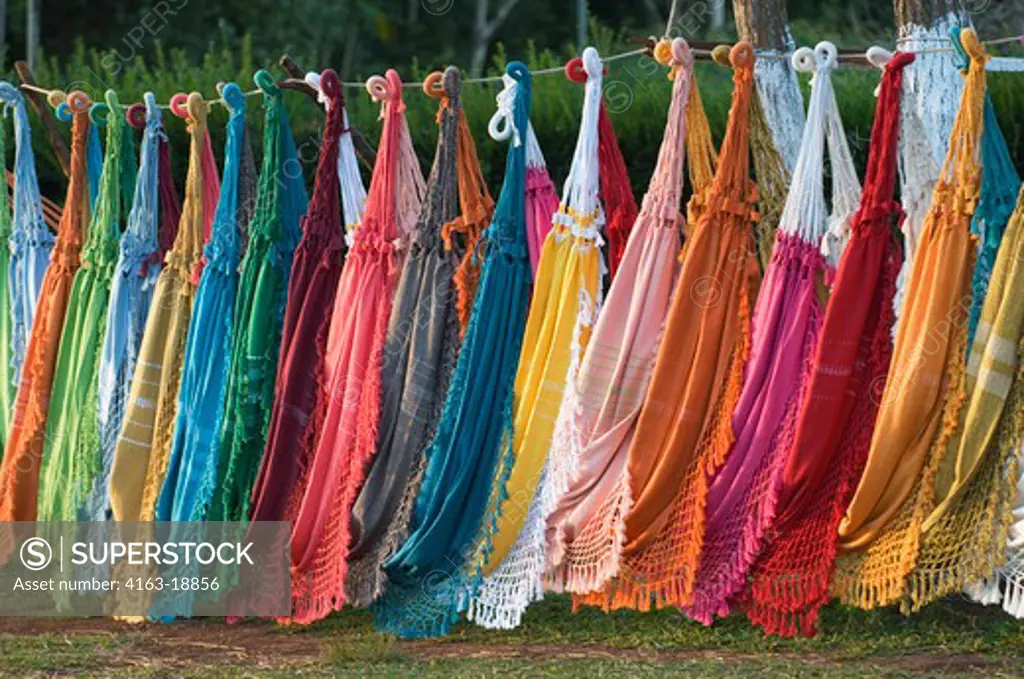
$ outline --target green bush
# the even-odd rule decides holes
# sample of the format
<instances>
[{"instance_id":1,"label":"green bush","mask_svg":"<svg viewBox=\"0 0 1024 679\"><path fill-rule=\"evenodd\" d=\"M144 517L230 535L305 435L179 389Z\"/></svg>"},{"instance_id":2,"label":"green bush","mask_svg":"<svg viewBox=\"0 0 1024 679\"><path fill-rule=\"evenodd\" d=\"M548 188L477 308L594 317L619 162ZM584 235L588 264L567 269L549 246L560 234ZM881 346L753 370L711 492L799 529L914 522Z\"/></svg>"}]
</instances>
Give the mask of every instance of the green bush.
<instances>
[{"instance_id":1,"label":"green bush","mask_svg":"<svg viewBox=\"0 0 1024 679\"><path fill-rule=\"evenodd\" d=\"M35 69L38 83L55 88L77 87L98 98L107 87L115 88L123 102L139 101L143 92L151 89L162 103L176 92L195 90L212 96L217 82L235 80L244 90L253 89L252 74L259 67L268 67L278 75L284 76L275 65L254 63L248 37L240 45L211 46L198 64L189 62L182 51L156 47L155 57L148 62L139 57L123 64L81 45L63 63L48 57ZM664 69L646 57L634 56L611 62L606 82L606 99L638 201L650 177L661 140L671 86ZM559 187L568 169L576 137L583 89L559 73L534 78L532 121L556 183ZM879 79L879 71L863 68L842 68L833 75L839 103L859 171L863 174L875 102L872 93ZM489 140L485 130L500 83L464 84L462 97L484 171L495 195L500 185L507 145ZM994 73L989 78L990 92L1018 170L1024 170L1024 88L1020 88L1020 75ZM730 100L731 74L726 68L707 62L697 63L696 75L717 143L721 139ZM436 101L411 88L404 93L409 123L424 172L429 168L436 139ZM307 96L289 91L285 97L297 143L316 144L323 115ZM345 89L352 121L375 146L380 132L379 107L371 101L361 86ZM65 182L33 116L38 167L44 194L62 202ZM177 179L183 183L186 153L185 124L168 113L166 126L171 137ZM568 55L530 49L522 57L535 70L560 67ZM595 44L604 55L633 48L607 30L597 30ZM222 149L226 111L215 105L209 115L215 149ZM258 95L249 99L249 122L254 133L254 151L259 152L262 109ZM419 81L429 70L443 66L415 64L399 70L404 78ZM499 66L508 58L499 45L491 74L500 74ZM310 176L315 163L306 163ZM806 93L807 79L800 80ZM6 77L16 83L13 72Z\"/></svg>"}]
</instances>

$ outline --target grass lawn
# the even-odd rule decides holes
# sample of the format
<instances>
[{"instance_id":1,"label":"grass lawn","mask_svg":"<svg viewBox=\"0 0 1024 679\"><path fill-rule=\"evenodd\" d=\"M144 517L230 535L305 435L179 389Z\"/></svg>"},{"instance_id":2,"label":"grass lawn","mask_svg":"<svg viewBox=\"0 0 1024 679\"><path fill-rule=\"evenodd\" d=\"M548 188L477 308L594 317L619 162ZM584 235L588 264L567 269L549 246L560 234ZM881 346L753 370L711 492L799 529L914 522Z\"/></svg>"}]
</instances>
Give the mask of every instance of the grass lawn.
<instances>
[{"instance_id":1,"label":"grass lawn","mask_svg":"<svg viewBox=\"0 0 1024 679\"><path fill-rule=\"evenodd\" d=\"M733 617L707 629L670 610L649 614L622 612L608 615L589 609L572 615L566 598L553 597L531 608L522 627L512 632L492 632L464 624L450 637L434 640L404 641L376 634L366 611L348 610L310 627L283 627L263 620L231 625L211 620L134 627L108 620L0 619L0 676L153 677L306 676L473 677L526 676L619 677L687 675L811 677L986 676L1024 676L1024 625L999 611L951 598L907 619L894 610L863 612L832 605L824 613L821 633L813 639L784 640L766 637L741 617Z\"/></svg>"}]
</instances>

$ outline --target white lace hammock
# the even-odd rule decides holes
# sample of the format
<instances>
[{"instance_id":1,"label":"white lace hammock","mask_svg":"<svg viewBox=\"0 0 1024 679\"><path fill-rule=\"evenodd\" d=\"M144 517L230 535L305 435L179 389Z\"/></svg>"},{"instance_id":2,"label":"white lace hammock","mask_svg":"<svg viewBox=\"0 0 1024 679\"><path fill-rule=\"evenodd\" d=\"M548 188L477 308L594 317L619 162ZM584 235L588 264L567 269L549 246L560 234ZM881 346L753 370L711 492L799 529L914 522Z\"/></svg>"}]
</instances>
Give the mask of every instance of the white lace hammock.
<instances>
[{"instance_id":1,"label":"white lace hammock","mask_svg":"<svg viewBox=\"0 0 1024 679\"><path fill-rule=\"evenodd\" d=\"M548 455L521 531L511 549L497 568L485 576L469 597L466 617L485 628L510 629L518 626L527 607L544 596L542 578L546 561L545 548L546 521L558 498L558 489L566 485L555 480L564 478L563 461ZM582 252L592 248L600 259L601 230L606 219L599 199L598 118L602 92L603 64L597 51L590 46L583 51L582 60L587 76L580 129L571 167L563 191L562 203L565 207L556 216L574 237L574 248ZM585 348L585 339L596 322L602 303L601 285L597 285L595 297L588 295L582 285L573 334L570 363L558 419L555 424L553 439L564 429L563 416L574 410L575 395L569 386L580 366ZM584 216L597 214L593 221L581 225L573 215ZM600 266L602 277L605 273L603 258Z\"/></svg>"}]
</instances>

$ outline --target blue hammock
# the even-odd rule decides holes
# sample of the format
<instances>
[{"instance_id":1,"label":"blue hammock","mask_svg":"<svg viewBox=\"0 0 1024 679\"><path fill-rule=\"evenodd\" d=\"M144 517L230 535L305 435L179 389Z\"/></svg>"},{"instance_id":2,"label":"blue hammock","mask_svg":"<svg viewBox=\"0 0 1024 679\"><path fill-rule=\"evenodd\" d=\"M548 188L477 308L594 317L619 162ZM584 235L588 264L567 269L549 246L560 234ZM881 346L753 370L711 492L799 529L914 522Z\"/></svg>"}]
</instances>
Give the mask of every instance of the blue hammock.
<instances>
[{"instance_id":1,"label":"blue hammock","mask_svg":"<svg viewBox=\"0 0 1024 679\"><path fill-rule=\"evenodd\" d=\"M126 407L154 289L162 264L157 255L159 220L158 208L159 144L164 133L161 120L161 111L152 92L144 94L146 114L139 169L126 230L120 241L119 257L113 275L98 377L98 420L102 467L84 511L83 520L102 521L108 518L109 510L108 487L115 449Z\"/></svg>"},{"instance_id":2,"label":"blue hammock","mask_svg":"<svg viewBox=\"0 0 1024 679\"><path fill-rule=\"evenodd\" d=\"M0 84L0 98L5 104L5 114L13 108L16 153L15 158L15 180L13 216L10 234L10 261L7 280L10 310L10 346L9 389L14 390L17 386L43 280L55 239L45 223L31 142L31 133L24 98L21 92L6 81Z\"/></svg>"},{"instance_id":3,"label":"blue hammock","mask_svg":"<svg viewBox=\"0 0 1024 679\"><path fill-rule=\"evenodd\" d=\"M206 262L196 295L186 347L172 451L156 511L157 520L189 521L201 519L212 495L217 468L218 434L224 411L233 333L233 312L238 284L242 245L238 221L246 211L239 209L239 181L245 137L245 98L236 83L228 83L221 93L230 110L220 195L213 222L211 238L204 251Z\"/></svg>"},{"instance_id":4,"label":"blue hammock","mask_svg":"<svg viewBox=\"0 0 1024 679\"><path fill-rule=\"evenodd\" d=\"M508 90L499 95L499 111L515 139L507 157L505 178L492 223L484 232L486 258L465 339L434 438L426 452L427 467L413 513L408 540L383 566L389 578L388 590L374 605L377 628L409 638L447 634L479 578L476 558L487 552L487 545L471 544L483 527L486 536L494 529L480 524L502 493L491 484L497 469L511 455L513 390L530 296L531 272L527 252L524 202L525 196L526 136L531 100L531 74L521 62L510 62L506 69L506 84L514 83L514 101L502 101Z\"/></svg>"}]
</instances>

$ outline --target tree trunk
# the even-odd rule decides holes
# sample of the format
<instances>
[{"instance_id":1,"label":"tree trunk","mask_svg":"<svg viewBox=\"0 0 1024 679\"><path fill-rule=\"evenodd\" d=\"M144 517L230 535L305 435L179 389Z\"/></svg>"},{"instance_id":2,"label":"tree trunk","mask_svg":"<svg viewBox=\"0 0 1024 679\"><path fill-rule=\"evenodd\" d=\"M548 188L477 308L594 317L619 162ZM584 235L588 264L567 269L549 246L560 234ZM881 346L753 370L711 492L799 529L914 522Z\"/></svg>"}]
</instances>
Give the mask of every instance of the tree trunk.
<instances>
[{"instance_id":1,"label":"tree trunk","mask_svg":"<svg viewBox=\"0 0 1024 679\"><path fill-rule=\"evenodd\" d=\"M587 5L586 0L576 0L576 13L577 35L577 50L581 53L587 43L588 28L587 23Z\"/></svg>"},{"instance_id":2,"label":"tree trunk","mask_svg":"<svg viewBox=\"0 0 1024 679\"><path fill-rule=\"evenodd\" d=\"M914 62L904 70L899 159L901 201L905 216L902 228L904 239L904 263L897 281L894 308L897 318L893 331L895 337L903 304L906 286L935 184L939 177L963 86L963 80L955 65L952 52L933 52L917 53ZM907 51L932 50L949 44L949 29L968 19L957 11L958 0L894 0L894 9L898 27L899 49Z\"/></svg>"},{"instance_id":3,"label":"tree trunk","mask_svg":"<svg viewBox=\"0 0 1024 679\"><path fill-rule=\"evenodd\" d=\"M937 163L942 164L962 84L962 78L958 75L951 52L931 52L917 55L914 63L906 68L904 79L905 102L911 103L919 117ZM893 0L900 41L899 48L906 50L934 49L948 44L950 27L957 25L969 25L969 17L958 12L958 0Z\"/></svg>"},{"instance_id":4,"label":"tree trunk","mask_svg":"<svg viewBox=\"0 0 1024 679\"><path fill-rule=\"evenodd\" d=\"M501 0L492 18L490 15L489 0L476 0L473 41L470 70L471 75L478 76L483 71L490 44L495 34L519 2L519 0Z\"/></svg>"},{"instance_id":5,"label":"tree trunk","mask_svg":"<svg viewBox=\"0 0 1024 679\"><path fill-rule=\"evenodd\" d=\"M796 47L789 31L785 0L733 0L735 20L740 38L751 42L760 53L755 61L756 99L752 104L750 139L760 197L759 204L760 220L755 229L759 258L763 268L767 268L774 246L776 229L784 207L797 157L805 119L803 100L795 75L788 58L773 58L772 54L788 54Z\"/></svg>"},{"instance_id":6,"label":"tree trunk","mask_svg":"<svg viewBox=\"0 0 1024 679\"><path fill-rule=\"evenodd\" d=\"M26 18L26 60L31 70L35 68L37 54L39 49L40 17L40 0L28 0Z\"/></svg>"},{"instance_id":7,"label":"tree trunk","mask_svg":"<svg viewBox=\"0 0 1024 679\"><path fill-rule=\"evenodd\" d=\"M7 9L7 0L0 0L0 54L2 54L6 61L7 53L7 33L6 29L7 25L6 19Z\"/></svg>"},{"instance_id":8,"label":"tree trunk","mask_svg":"<svg viewBox=\"0 0 1024 679\"><path fill-rule=\"evenodd\" d=\"M802 96L799 90L794 72L788 59L760 58L755 65L755 71L758 95L776 148L790 173L795 164L804 122L804 109ZM736 27L741 40L748 40L758 49L787 53L793 51L795 44L788 27L786 0L733 0Z\"/></svg>"}]
</instances>

